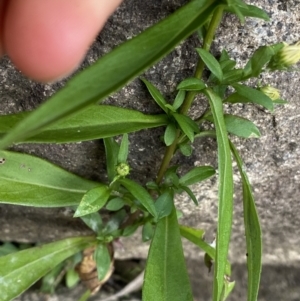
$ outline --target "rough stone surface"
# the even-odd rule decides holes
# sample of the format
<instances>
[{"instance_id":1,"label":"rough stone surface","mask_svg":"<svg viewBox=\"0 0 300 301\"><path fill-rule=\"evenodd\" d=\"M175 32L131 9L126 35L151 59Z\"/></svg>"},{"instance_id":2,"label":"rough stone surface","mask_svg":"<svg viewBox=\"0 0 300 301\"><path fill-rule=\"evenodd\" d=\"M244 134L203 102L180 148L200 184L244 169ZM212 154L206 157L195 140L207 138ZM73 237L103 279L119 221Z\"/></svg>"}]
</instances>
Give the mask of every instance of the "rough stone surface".
<instances>
[{"instance_id":1,"label":"rough stone surface","mask_svg":"<svg viewBox=\"0 0 300 301\"><path fill-rule=\"evenodd\" d=\"M262 139L235 140L245 162L246 170L253 185L264 236L264 267L260 300L282 300L295 301L300 299L299 288L300 244L299 194L300 190L300 122L300 111L298 103L300 99L299 72L277 72L273 74L264 74L260 80L264 84L269 84L281 90L283 98L289 101L288 105L276 108L272 114L259 107L248 105L236 105L226 107L227 112L238 114L254 121L261 131ZM284 41L290 43L300 41L300 2L295 0L284 1L278 0L256 0L247 2L267 10L272 20L267 22L249 18L243 26L235 17L227 15L218 32L212 50L217 56L225 46L231 56L242 66L258 46ZM61 209L47 210L0 205L0 240L29 242L44 241L51 241L59 238L88 233L82 222L72 220L70 211ZM115 46L139 33L144 29L171 13L185 2L180 0L149 1L127 0L110 19L102 33L96 40L83 63L82 68L87 67ZM81 176L94 180L104 181L104 148L100 141L59 145L18 145L13 149L37 155ZM33 109L64 85L65 81L55 84L41 85L28 80L15 70L7 58L3 58L0 67L0 115ZM176 85L187 76L191 76L197 57L193 49L198 45L198 38L194 36L181 44L169 55L145 73L145 77L156 85L169 101L174 97ZM131 175L143 183L155 176L164 148L159 139L163 132L162 128L130 134L131 149L129 161L133 169ZM185 195L178 198L178 204L184 214L182 223L205 229L207 239L212 239L216 228L217 206L217 180L213 179L193 188L201 204L197 209ZM237 290L230 300L246 300L245 282L245 249L240 184L239 179L236 175L235 213L230 258L234 263L233 270L233 278L237 279ZM140 110L149 113L158 113L158 109L139 80L135 80L120 91L108 98L106 102ZM216 143L211 140L200 140L195 143L195 151L191 157L176 156L173 163L182 165L182 173L194 166L208 164L216 166ZM198 300L209 300L210 293L206 284L200 285L202 277L199 271L204 271L194 263L203 261L197 249L187 244L186 252L190 261L192 280ZM147 248L140 243L140 236L123 241L125 249L117 251L118 257L145 257ZM191 110L193 116L199 116L207 104L199 98ZM21 300L43 300L41 296ZM67 297L57 297L53 300L67 300ZM249 82L252 86L258 82Z\"/></svg>"}]
</instances>

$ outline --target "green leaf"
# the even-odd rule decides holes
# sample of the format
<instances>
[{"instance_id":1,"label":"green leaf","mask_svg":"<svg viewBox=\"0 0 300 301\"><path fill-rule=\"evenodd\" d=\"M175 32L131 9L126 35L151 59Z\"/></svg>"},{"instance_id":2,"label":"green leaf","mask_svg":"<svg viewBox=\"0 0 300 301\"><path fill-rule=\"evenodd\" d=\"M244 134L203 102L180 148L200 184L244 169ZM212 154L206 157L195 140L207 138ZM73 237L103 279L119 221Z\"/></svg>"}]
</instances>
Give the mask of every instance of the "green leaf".
<instances>
[{"instance_id":1,"label":"green leaf","mask_svg":"<svg viewBox=\"0 0 300 301\"><path fill-rule=\"evenodd\" d=\"M202 250L209 255L209 257L215 260L215 248L206 242L203 239L205 231L200 229L196 229L182 225L180 225L180 232L181 236L187 239L196 245ZM231 275L231 267L229 261L227 260L225 271L225 274L229 276Z\"/></svg>"},{"instance_id":2,"label":"green leaf","mask_svg":"<svg viewBox=\"0 0 300 301\"><path fill-rule=\"evenodd\" d=\"M207 88L204 93L207 95L212 113L214 118L218 147L219 193L218 221L218 225L216 241L216 254L214 270L214 288L213 301L219 301L224 287L224 277L226 266L229 243L231 234L233 207L233 179L231 155L223 113L222 101L214 92Z\"/></svg>"},{"instance_id":3,"label":"green leaf","mask_svg":"<svg viewBox=\"0 0 300 301\"><path fill-rule=\"evenodd\" d=\"M4 242L0 247L0 256L4 256L18 251L18 248L13 244L8 242Z\"/></svg>"},{"instance_id":4,"label":"green leaf","mask_svg":"<svg viewBox=\"0 0 300 301\"><path fill-rule=\"evenodd\" d=\"M194 194L189 187L183 185L179 185L179 187L187 193L193 201L196 206L200 205L199 204L197 199Z\"/></svg>"},{"instance_id":5,"label":"green leaf","mask_svg":"<svg viewBox=\"0 0 300 301\"><path fill-rule=\"evenodd\" d=\"M267 13L263 10L255 6L251 5L247 5L247 8L241 7L239 9L241 13L245 16L258 18L262 19L266 21L269 21L270 19ZM235 13L233 8L229 6L228 8L228 6L224 8L226 9L224 10L231 12L231 13Z\"/></svg>"},{"instance_id":6,"label":"green leaf","mask_svg":"<svg viewBox=\"0 0 300 301\"><path fill-rule=\"evenodd\" d=\"M260 224L257 212L250 182L247 175L241 158L237 150L231 141L230 144L231 150L235 158L242 179L243 193L244 220L246 240L247 250L248 255L247 259L248 277L248 301L256 301L257 299L261 274L262 266L262 236L261 231Z\"/></svg>"},{"instance_id":7,"label":"green leaf","mask_svg":"<svg viewBox=\"0 0 300 301\"><path fill-rule=\"evenodd\" d=\"M259 138L261 135L259 130L252 121L249 120L235 115L231 115L225 114L224 117L226 127L228 132L239 137L246 138ZM213 117L208 115L206 119L212 122L213 122Z\"/></svg>"},{"instance_id":8,"label":"green leaf","mask_svg":"<svg viewBox=\"0 0 300 301\"><path fill-rule=\"evenodd\" d=\"M94 212L87 215L83 216L80 217L83 222L91 229L97 234L102 230L103 226L102 218L98 212Z\"/></svg>"},{"instance_id":9,"label":"green leaf","mask_svg":"<svg viewBox=\"0 0 300 301\"><path fill-rule=\"evenodd\" d=\"M0 158L5 159L4 163L0 165L0 203L40 207L61 207L78 205L83 195L89 190L97 186L98 183L86 180L70 173L42 159L28 155L14 152L4 151L0 151Z\"/></svg>"},{"instance_id":10,"label":"green leaf","mask_svg":"<svg viewBox=\"0 0 300 301\"><path fill-rule=\"evenodd\" d=\"M260 73L261 73L263 68L270 60L275 53L274 48L273 46L260 46L254 53L246 65L244 69L244 75L246 78L255 77L259 77Z\"/></svg>"},{"instance_id":11,"label":"green leaf","mask_svg":"<svg viewBox=\"0 0 300 301\"><path fill-rule=\"evenodd\" d=\"M143 290L143 301L153 301L155 297L155 301L192 301L193 298L186 267L183 253L175 207L173 207L172 213L167 217L163 218L158 221L153 239L150 248L145 272Z\"/></svg>"},{"instance_id":12,"label":"green leaf","mask_svg":"<svg viewBox=\"0 0 300 301\"><path fill-rule=\"evenodd\" d=\"M136 198L147 210L150 214L156 218L157 218L157 213L155 208L153 199L152 198L145 188L133 181L125 178L123 179L119 179L119 182Z\"/></svg>"},{"instance_id":13,"label":"green leaf","mask_svg":"<svg viewBox=\"0 0 300 301\"><path fill-rule=\"evenodd\" d=\"M102 208L106 203L110 195L110 190L106 185L102 184L101 184L85 193L74 215L74 217L78 217L90 214L96 212Z\"/></svg>"},{"instance_id":14,"label":"green leaf","mask_svg":"<svg viewBox=\"0 0 300 301\"><path fill-rule=\"evenodd\" d=\"M98 244L95 251L94 256L97 266L97 270L98 278L100 281L106 278L108 272L109 272L111 265L111 259L109 251L107 245L103 244Z\"/></svg>"},{"instance_id":15,"label":"green leaf","mask_svg":"<svg viewBox=\"0 0 300 301\"><path fill-rule=\"evenodd\" d=\"M232 84L233 87L236 91L239 96L241 96L240 101L237 101L238 97L236 96L230 96L224 101L233 103L238 102L249 102L261 105L270 111L273 111L273 101L266 95L262 92L258 90L242 85L236 84Z\"/></svg>"},{"instance_id":16,"label":"green leaf","mask_svg":"<svg viewBox=\"0 0 300 301\"><path fill-rule=\"evenodd\" d=\"M244 70L242 69L233 69L235 70L231 70L224 72L223 81L221 82L225 85L226 85L238 82L244 79Z\"/></svg>"},{"instance_id":17,"label":"green leaf","mask_svg":"<svg viewBox=\"0 0 300 301\"><path fill-rule=\"evenodd\" d=\"M112 138L105 138L104 140L103 138L105 148L106 158L106 166L108 178L108 179L111 183L114 179L116 175L116 167L118 162L117 161L119 150L119 144Z\"/></svg>"},{"instance_id":18,"label":"green leaf","mask_svg":"<svg viewBox=\"0 0 300 301\"><path fill-rule=\"evenodd\" d=\"M115 136L120 134L134 132L139 130L161 126L169 123L166 115L147 115L138 111L105 105L93 105L71 116L41 130L39 134L33 136L27 139L20 138L18 142L49 143L65 143L91 140ZM19 123L26 119L31 113L27 112L12 115L0 116L0 137L7 133Z\"/></svg>"},{"instance_id":19,"label":"green leaf","mask_svg":"<svg viewBox=\"0 0 300 301\"><path fill-rule=\"evenodd\" d=\"M51 294L53 294L55 291L56 286L60 283L56 283L56 280L59 275L63 270L65 265L64 263L60 263L60 264L56 266L47 274L43 277L41 283L42 281L41 286L39 290L44 293Z\"/></svg>"},{"instance_id":20,"label":"green leaf","mask_svg":"<svg viewBox=\"0 0 300 301\"><path fill-rule=\"evenodd\" d=\"M169 191L165 192L161 195L158 198L155 203L155 207L158 215L158 219L164 218L165 217L171 214L173 207L173 197Z\"/></svg>"},{"instance_id":21,"label":"green leaf","mask_svg":"<svg viewBox=\"0 0 300 301\"><path fill-rule=\"evenodd\" d=\"M173 107L176 111L181 106L185 98L186 92L183 90L179 90L176 96L173 104Z\"/></svg>"},{"instance_id":22,"label":"green leaf","mask_svg":"<svg viewBox=\"0 0 300 301\"><path fill-rule=\"evenodd\" d=\"M78 273L76 272L74 268L70 269L69 269L66 274L66 284L67 288L71 288L75 286L80 280Z\"/></svg>"},{"instance_id":23,"label":"green leaf","mask_svg":"<svg viewBox=\"0 0 300 301\"><path fill-rule=\"evenodd\" d=\"M199 166L201 167L196 167L191 170L180 178L179 181L180 184L183 185L189 186L204 180L214 175L215 174L215 170L213 167L209 166Z\"/></svg>"},{"instance_id":24,"label":"green leaf","mask_svg":"<svg viewBox=\"0 0 300 301\"><path fill-rule=\"evenodd\" d=\"M153 226L150 222L146 222L143 227L142 232L142 241L145 242L151 240L153 238L154 232Z\"/></svg>"},{"instance_id":25,"label":"green leaf","mask_svg":"<svg viewBox=\"0 0 300 301\"><path fill-rule=\"evenodd\" d=\"M27 289L38 280L67 258L80 251L94 244L96 239L93 237L77 237L75 238L70 238L40 246L28 249L15 253L1 257L0 258L0 282L1 300L6 301L13 300Z\"/></svg>"},{"instance_id":26,"label":"green leaf","mask_svg":"<svg viewBox=\"0 0 300 301\"><path fill-rule=\"evenodd\" d=\"M122 138L118 155L118 163L125 163L127 161L128 153L129 144L128 135L126 134L124 134Z\"/></svg>"},{"instance_id":27,"label":"green leaf","mask_svg":"<svg viewBox=\"0 0 300 301\"><path fill-rule=\"evenodd\" d=\"M216 78L221 82L223 78L223 74L222 69L219 63L213 55L211 54L206 50L200 48L196 48L196 49L202 60L210 71L211 71Z\"/></svg>"},{"instance_id":28,"label":"green leaf","mask_svg":"<svg viewBox=\"0 0 300 301\"><path fill-rule=\"evenodd\" d=\"M170 123L166 128L164 135L164 141L166 145L166 146L170 146L175 140L177 135L177 131L176 126L172 123Z\"/></svg>"},{"instance_id":29,"label":"green leaf","mask_svg":"<svg viewBox=\"0 0 300 301\"><path fill-rule=\"evenodd\" d=\"M281 99L280 99L273 100L273 103L279 105L283 105L288 104L288 101Z\"/></svg>"},{"instance_id":30,"label":"green leaf","mask_svg":"<svg viewBox=\"0 0 300 301\"><path fill-rule=\"evenodd\" d=\"M226 280L225 281L224 290L223 292L222 301L225 301L229 295L232 291L235 285L235 281L231 282L230 282Z\"/></svg>"},{"instance_id":31,"label":"green leaf","mask_svg":"<svg viewBox=\"0 0 300 301\"><path fill-rule=\"evenodd\" d=\"M122 236L126 237L129 236L130 236L135 233L136 229L137 230L139 226L139 224L134 224L130 225L124 228L123 233L122 231Z\"/></svg>"},{"instance_id":32,"label":"green leaf","mask_svg":"<svg viewBox=\"0 0 300 301\"><path fill-rule=\"evenodd\" d=\"M174 113L173 115L178 124L183 132L189 139L192 143L194 140L194 133L198 133L199 131L198 124L189 117L181 114Z\"/></svg>"},{"instance_id":33,"label":"green leaf","mask_svg":"<svg viewBox=\"0 0 300 301\"><path fill-rule=\"evenodd\" d=\"M193 152L193 150L192 146L188 143L181 143L183 144L179 144L179 148L181 153L185 156L191 156L192 152Z\"/></svg>"},{"instance_id":34,"label":"green leaf","mask_svg":"<svg viewBox=\"0 0 300 301\"><path fill-rule=\"evenodd\" d=\"M206 88L206 87L205 83L201 80L197 78L188 78L184 80L177 86L178 91L179 90L192 91L200 91Z\"/></svg>"},{"instance_id":35,"label":"green leaf","mask_svg":"<svg viewBox=\"0 0 300 301\"><path fill-rule=\"evenodd\" d=\"M224 115L225 122L228 132L237 136L245 138L251 138L251 137L255 138L259 138L261 135L259 130L252 121L249 120L238 116L232 115Z\"/></svg>"},{"instance_id":36,"label":"green leaf","mask_svg":"<svg viewBox=\"0 0 300 301\"><path fill-rule=\"evenodd\" d=\"M36 134L45 127L89 105L102 100L109 95L122 87L128 82L167 54L178 44L206 22L210 15L219 3L217 0L201 0L190 2L174 13L157 24L144 31L136 37L127 41L106 55L101 58L93 65L72 78L63 88L50 99L21 122L7 135L3 139L0 143L0 149L7 147L13 143L26 140L27 138Z\"/></svg>"},{"instance_id":37,"label":"green leaf","mask_svg":"<svg viewBox=\"0 0 300 301\"><path fill-rule=\"evenodd\" d=\"M141 78L141 79L144 83L146 86L152 97L155 101L161 108L163 110L168 114L168 110L165 106L167 103L163 96L157 88L151 83L144 78Z\"/></svg>"},{"instance_id":38,"label":"green leaf","mask_svg":"<svg viewBox=\"0 0 300 301\"><path fill-rule=\"evenodd\" d=\"M112 199L107 203L106 208L108 210L113 211L117 211L124 207L125 204L123 199L119 197L117 197Z\"/></svg>"}]
</instances>

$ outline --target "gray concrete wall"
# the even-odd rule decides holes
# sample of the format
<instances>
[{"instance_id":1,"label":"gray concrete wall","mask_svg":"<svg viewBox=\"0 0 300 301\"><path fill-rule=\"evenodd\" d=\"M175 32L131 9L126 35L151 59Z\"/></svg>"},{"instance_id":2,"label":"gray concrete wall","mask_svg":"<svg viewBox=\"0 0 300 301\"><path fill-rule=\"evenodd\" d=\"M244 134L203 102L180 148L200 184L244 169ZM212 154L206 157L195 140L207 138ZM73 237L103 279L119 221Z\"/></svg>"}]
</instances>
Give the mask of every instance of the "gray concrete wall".
<instances>
[{"instance_id":1,"label":"gray concrete wall","mask_svg":"<svg viewBox=\"0 0 300 301\"><path fill-rule=\"evenodd\" d=\"M299 107L300 97L299 72L277 72L273 74L264 74L262 82L276 87L282 91L282 97L290 102L284 107L278 106L272 114L250 104L245 106L238 105L226 107L226 111L250 118L260 128L262 135L261 139L235 140L238 147L245 161L248 174L253 185L264 237L263 273L260 300L300 300L299 278L300 258L300 205L299 201L300 189L300 111ZM300 1L262 0L248 1L266 10L272 19L269 23L255 19L248 19L243 26L234 16L226 16L218 32L212 50L215 54L219 54L224 45L234 59L243 65L257 46L285 41L291 44L300 40ZM70 212L61 208L48 210L0 205L0 240L29 242L48 241L89 232L81 222L72 220ZM125 0L120 9L114 14L88 54L83 66L87 66L116 45L137 34L144 29L172 12L185 1L176 0L152 1ZM104 162L102 142L97 141L68 145L19 145L13 149L43 157L75 173L94 180L103 180ZM6 57L0 64L0 114L31 110L61 87L65 82L48 85L43 85L31 82L14 69ZM174 97L176 84L186 76L191 76L197 57L193 50L198 44L196 37L192 37L180 45L166 58L145 73L146 78L153 82L169 99ZM158 138L163 132L161 128L130 135L131 148L130 163L133 169L131 176L143 183L155 176L164 147ZM183 223L206 230L208 239L212 238L216 227L217 205L217 189L216 178L193 188L201 204L197 209L185 195L178 198L178 204L184 214ZM246 300L245 289L245 248L239 177L235 177L236 186L235 201L235 213L230 258L233 263L233 276L237 281L237 290L230 300ZM108 98L107 103L116 104L150 113L160 112L139 80L135 80L119 92ZM195 165L210 164L216 166L216 144L208 139L195 142L195 151L191 157L176 156L174 163L182 165L183 172ZM201 278L208 278L206 270L201 268L202 254L190 244L185 244L197 300L209 300L210 295L206 285L199 284ZM140 243L139 236L128 240L123 240L125 250L117 250L118 257L146 257L146 247ZM203 109L203 104L199 98L193 108L193 116L199 115ZM52 300L67 300L66 297L56 297Z\"/></svg>"}]
</instances>

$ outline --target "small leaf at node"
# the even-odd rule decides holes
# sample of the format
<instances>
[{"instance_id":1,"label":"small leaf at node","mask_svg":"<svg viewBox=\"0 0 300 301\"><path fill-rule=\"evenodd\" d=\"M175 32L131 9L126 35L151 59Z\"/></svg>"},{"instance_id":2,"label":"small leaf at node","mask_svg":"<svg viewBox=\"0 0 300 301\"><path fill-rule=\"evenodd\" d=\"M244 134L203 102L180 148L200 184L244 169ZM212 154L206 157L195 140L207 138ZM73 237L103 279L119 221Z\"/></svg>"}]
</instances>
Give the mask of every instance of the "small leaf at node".
<instances>
[{"instance_id":1,"label":"small leaf at node","mask_svg":"<svg viewBox=\"0 0 300 301\"><path fill-rule=\"evenodd\" d=\"M174 141L176 139L177 131L176 126L172 123L170 123L166 128L164 135L164 141L166 145L166 146L170 146Z\"/></svg>"}]
</instances>

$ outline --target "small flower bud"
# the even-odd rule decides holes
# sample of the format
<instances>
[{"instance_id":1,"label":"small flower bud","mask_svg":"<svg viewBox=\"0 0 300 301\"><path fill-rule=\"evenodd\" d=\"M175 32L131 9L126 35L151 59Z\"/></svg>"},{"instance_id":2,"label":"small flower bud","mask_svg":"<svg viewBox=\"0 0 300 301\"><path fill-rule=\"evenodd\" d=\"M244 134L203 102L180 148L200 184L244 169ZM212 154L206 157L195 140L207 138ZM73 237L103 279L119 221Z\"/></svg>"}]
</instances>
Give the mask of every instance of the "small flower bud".
<instances>
[{"instance_id":1,"label":"small flower bud","mask_svg":"<svg viewBox=\"0 0 300 301\"><path fill-rule=\"evenodd\" d=\"M286 69L296 64L300 61L300 42L299 40L296 44L292 45L286 44L288 43L283 42L284 46L281 49L271 60L268 67L272 69L273 70L279 70Z\"/></svg>"},{"instance_id":2,"label":"small flower bud","mask_svg":"<svg viewBox=\"0 0 300 301\"><path fill-rule=\"evenodd\" d=\"M267 96L274 101L280 98L280 91L277 89L268 85L266 86L264 86L259 89L262 92Z\"/></svg>"},{"instance_id":3,"label":"small flower bud","mask_svg":"<svg viewBox=\"0 0 300 301\"><path fill-rule=\"evenodd\" d=\"M124 177L122 176L127 176L129 174L130 170L130 168L128 164L126 163L121 163L117 165L116 170L116 171L118 175Z\"/></svg>"}]
</instances>

